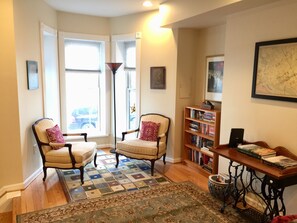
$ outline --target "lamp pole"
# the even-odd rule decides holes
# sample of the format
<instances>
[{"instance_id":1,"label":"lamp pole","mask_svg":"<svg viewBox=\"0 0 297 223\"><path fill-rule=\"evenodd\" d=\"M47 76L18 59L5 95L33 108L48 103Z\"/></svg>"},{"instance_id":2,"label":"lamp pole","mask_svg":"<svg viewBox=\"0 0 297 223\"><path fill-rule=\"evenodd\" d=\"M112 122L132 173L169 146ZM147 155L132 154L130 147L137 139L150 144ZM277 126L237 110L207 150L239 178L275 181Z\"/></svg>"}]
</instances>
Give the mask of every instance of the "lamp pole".
<instances>
[{"instance_id":1,"label":"lamp pole","mask_svg":"<svg viewBox=\"0 0 297 223\"><path fill-rule=\"evenodd\" d=\"M115 76L116 72L118 69L122 64L123 63L106 63L108 67L109 67L112 72L113 76L113 100L114 116L114 149L111 149L110 151L111 153L115 153L116 149L116 104L115 87Z\"/></svg>"}]
</instances>

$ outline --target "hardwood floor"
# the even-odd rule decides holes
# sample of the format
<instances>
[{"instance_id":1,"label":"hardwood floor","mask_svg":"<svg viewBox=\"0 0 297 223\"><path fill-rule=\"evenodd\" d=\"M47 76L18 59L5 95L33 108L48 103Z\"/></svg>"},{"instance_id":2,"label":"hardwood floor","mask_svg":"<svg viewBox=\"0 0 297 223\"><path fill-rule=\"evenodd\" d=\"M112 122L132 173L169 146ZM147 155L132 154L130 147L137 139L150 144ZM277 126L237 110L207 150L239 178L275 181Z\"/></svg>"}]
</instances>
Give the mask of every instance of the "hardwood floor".
<instances>
[{"instance_id":1,"label":"hardwood floor","mask_svg":"<svg viewBox=\"0 0 297 223\"><path fill-rule=\"evenodd\" d=\"M45 182L42 181L43 173L40 174L25 190L21 192L21 197L15 198L13 201L13 205L12 222L16 222L16 215L24 213L43 209L61 205L67 204L67 201L58 178L57 174L54 169L48 169L48 174L47 178ZM176 164L169 163L167 162L165 166L162 161L160 160L155 163L155 169L167 177L174 182L191 181L202 189L208 192L208 177L204 174L200 173L196 170L186 166L180 163ZM11 222L11 220L6 221L2 221L0 215L0 222ZM104 150L107 152L109 150Z\"/></svg>"}]
</instances>

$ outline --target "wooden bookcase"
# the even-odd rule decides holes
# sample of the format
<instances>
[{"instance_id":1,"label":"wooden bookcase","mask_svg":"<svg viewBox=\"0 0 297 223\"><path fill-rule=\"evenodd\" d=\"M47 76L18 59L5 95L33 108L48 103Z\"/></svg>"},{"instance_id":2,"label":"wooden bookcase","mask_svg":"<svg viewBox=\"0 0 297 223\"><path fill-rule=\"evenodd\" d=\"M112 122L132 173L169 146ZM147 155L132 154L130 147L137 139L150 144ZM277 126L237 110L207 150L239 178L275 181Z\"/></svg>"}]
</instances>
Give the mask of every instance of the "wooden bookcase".
<instances>
[{"instance_id":1,"label":"wooden bookcase","mask_svg":"<svg viewBox=\"0 0 297 223\"><path fill-rule=\"evenodd\" d=\"M220 110L208 110L204 109L194 106L189 106L185 107L184 114L184 143L183 160L185 164L191 167L196 168L207 174L214 174L218 173L218 155L211 152L207 148L213 148L219 145L220 125Z\"/></svg>"}]
</instances>

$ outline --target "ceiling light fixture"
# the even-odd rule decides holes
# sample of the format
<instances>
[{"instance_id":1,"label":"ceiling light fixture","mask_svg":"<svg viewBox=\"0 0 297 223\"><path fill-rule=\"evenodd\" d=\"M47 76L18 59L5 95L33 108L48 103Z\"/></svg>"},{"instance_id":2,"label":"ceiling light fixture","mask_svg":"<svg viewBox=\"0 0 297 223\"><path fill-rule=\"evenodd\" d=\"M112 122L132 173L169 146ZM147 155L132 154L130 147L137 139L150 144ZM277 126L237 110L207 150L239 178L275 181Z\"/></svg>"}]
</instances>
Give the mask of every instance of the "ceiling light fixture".
<instances>
[{"instance_id":1,"label":"ceiling light fixture","mask_svg":"<svg viewBox=\"0 0 297 223\"><path fill-rule=\"evenodd\" d=\"M152 7L153 6L152 1L146 0L148 1L144 1L143 4L144 7Z\"/></svg>"}]
</instances>

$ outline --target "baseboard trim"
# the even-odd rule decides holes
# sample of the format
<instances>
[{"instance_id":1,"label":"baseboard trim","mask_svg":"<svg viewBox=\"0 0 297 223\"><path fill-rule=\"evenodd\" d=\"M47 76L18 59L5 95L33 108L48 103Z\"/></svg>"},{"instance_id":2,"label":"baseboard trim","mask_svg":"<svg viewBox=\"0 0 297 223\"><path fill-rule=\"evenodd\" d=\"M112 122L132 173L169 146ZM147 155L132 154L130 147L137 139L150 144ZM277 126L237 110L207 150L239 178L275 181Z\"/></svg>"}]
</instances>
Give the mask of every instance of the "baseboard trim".
<instances>
[{"instance_id":1,"label":"baseboard trim","mask_svg":"<svg viewBox=\"0 0 297 223\"><path fill-rule=\"evenodd\" d=\"M23 184L24 185L24 189L28 187L30 184L31 183L33 182L42 171L43 167L41 167L38 169L25 180Z\"/></svg>"},{"instance_id":2,"label":"baseboard trim","mask_svg":"<svg viewBox=\"0 0 297 223\"><path fill-rule=\"evenodd\" d=\"M179 157L179 158L166 157L166 161L167 161L171 163L178 163L182 162L182 158Z\"/></svg>"},{"instance_id":3,"label":"baseboard trim","mask_svg":"<svg viewBox=\"0 0 297 223\"><path fill-rule=\"evenodd\" d=\"M99 144L101 145L97 145L97 149L108 148L113 148L113 145L111 144Z\"/></svg>"},{"instance_id":4,"label":"baseboard trim","mask_svg":"<svg viewBox=\"0 0 297 223\"><path fill-rule=\"evenodd\" d=\"M21 183L8 185L1 188L0 191L0 213L11 211L12 206L11 205L12 198L16 197L21 196L21 190L23 190L30 185L30 184L42 171L42 167L41 167L38 169L32 174L23 182Z\"/></svg>"}]
</instances>

